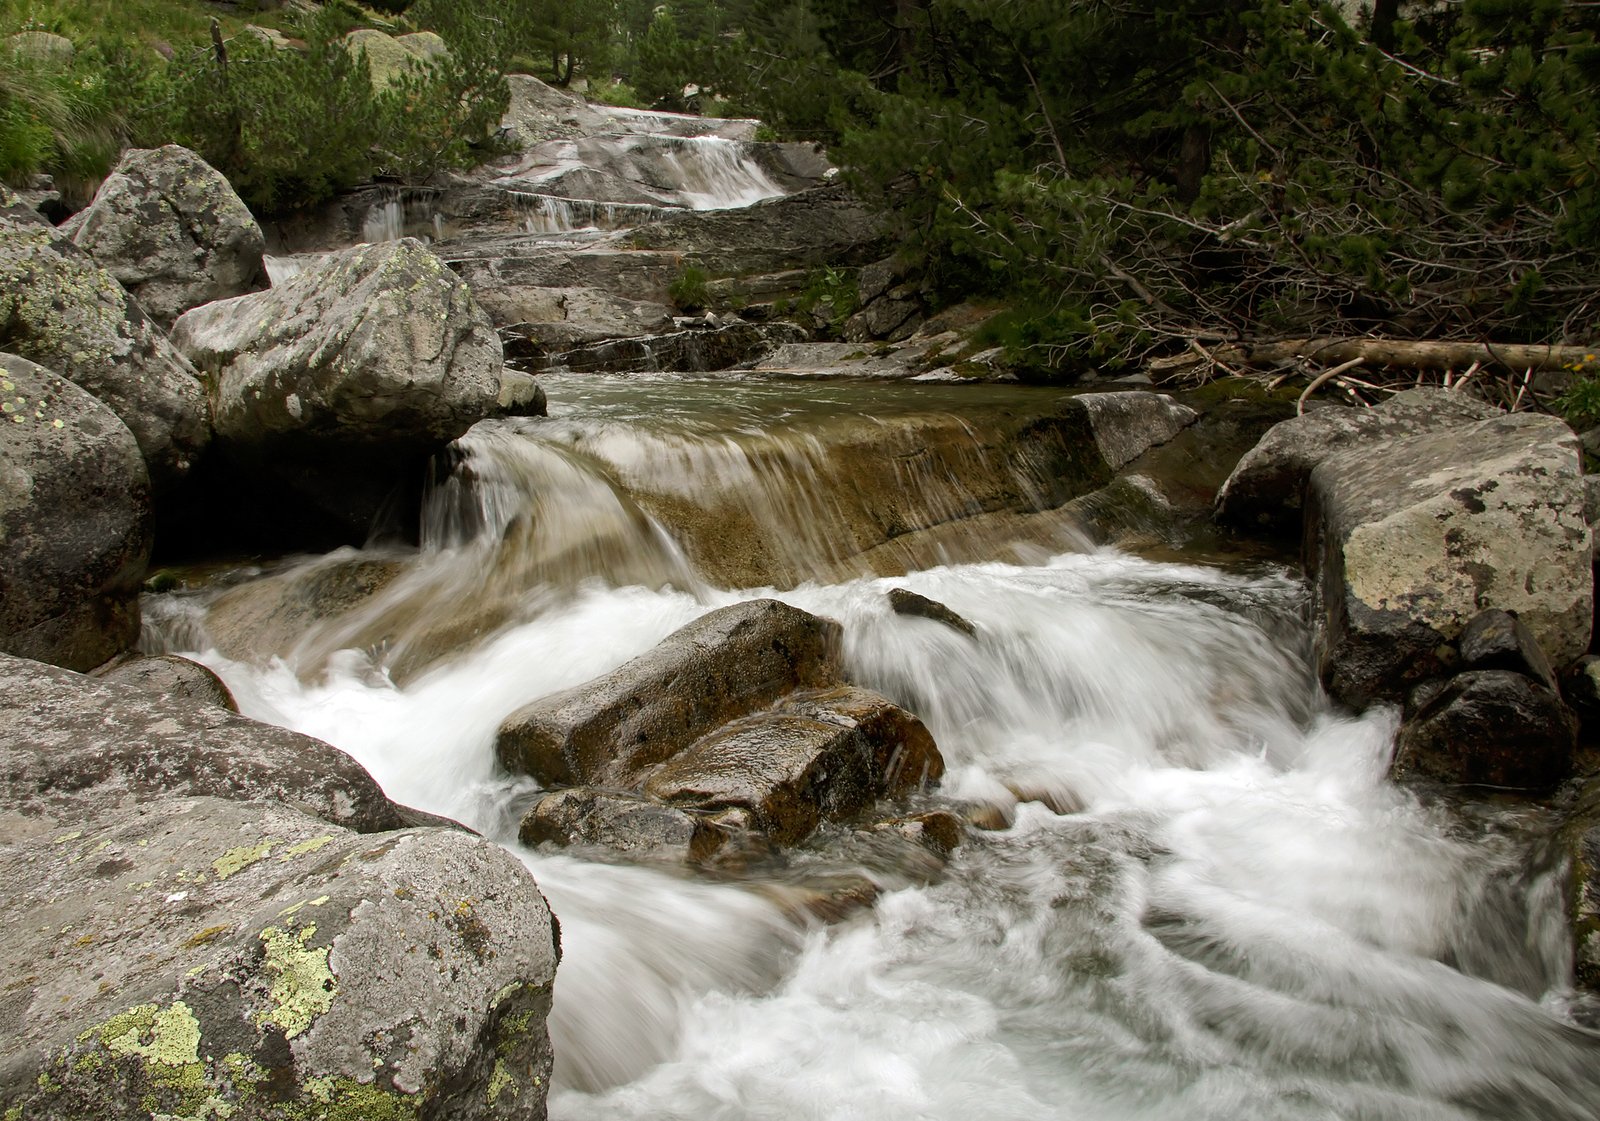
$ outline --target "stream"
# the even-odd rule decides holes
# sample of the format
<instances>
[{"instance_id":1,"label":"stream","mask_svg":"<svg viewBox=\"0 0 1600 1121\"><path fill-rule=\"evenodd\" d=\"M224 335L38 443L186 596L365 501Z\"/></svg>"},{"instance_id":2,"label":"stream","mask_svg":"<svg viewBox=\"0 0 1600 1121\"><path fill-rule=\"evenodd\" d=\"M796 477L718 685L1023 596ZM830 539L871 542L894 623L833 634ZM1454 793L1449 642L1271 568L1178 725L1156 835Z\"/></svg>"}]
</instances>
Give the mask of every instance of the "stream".
<instances>
[{"instance_id":1,"label":"stream","mask_svg":"<svg viewBox=\"0 0 1600 1121\"><path fill-rule=\"evenodd\" d=\"M477 430L463 442L471 469L431 493L424 546L370 610L413 627L510 601L495 632L399 678L389 670L395 650L361 645L359 625L308 637L321 654L255 665L206 648L202 593L154 597L147 645L187 651L222 674L247 714L323 738L356 756L397 800L468 823L519 854L561 920L563 951L550 1027L557 1060L549 1114L558 1121L617 1119L1335 1119L1590 1119L1600 1113L1600 1047L1565 1017L1570 950L1556 875L1503 806L1472 820L1385 780L1397 714L1335 712L1310 672L1301 578L1285 569L1158 562L1075 538L1020 549L1003 528L903 574L851 566L836 542L851 484L817 469L870 406L885 443L938 422L970 434L981 461L984 409L1045 408L1051 391L954 387L567 375L551 381L551 417ZM997 808L1009 826L969 830L942 871L877 858L847 827L827 826L780 867L715 878L596 851L521 848L515 826L535 787L496 769L494 730L520 704L607 672L708 610L766 595L843 622L849 676L920 715L949 763L930 805ZM732 493L752 512L740 532L771 537L795 578L753 588L704 570L674 512L727 508ZM866 876L881 894L835 923L808 920L790 902L808 877ZM890 611L884 592L903 586L946 604L976 625L976 637ZM892 476L907 505L944 510L961 490L946 470Z\"/></svg>"}]
</instances>

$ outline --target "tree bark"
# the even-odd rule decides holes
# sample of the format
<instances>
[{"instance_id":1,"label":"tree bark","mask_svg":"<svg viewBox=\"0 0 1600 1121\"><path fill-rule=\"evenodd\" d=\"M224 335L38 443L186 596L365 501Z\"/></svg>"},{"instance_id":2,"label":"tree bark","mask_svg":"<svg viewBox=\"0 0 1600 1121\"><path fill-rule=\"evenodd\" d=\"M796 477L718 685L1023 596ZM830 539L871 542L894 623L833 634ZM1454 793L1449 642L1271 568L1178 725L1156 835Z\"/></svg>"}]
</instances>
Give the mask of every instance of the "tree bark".
<instances>
[{"instance_id":1,"label":"tree bark","mask_svg":"<svg viewBox=\"0 0 1600 1121\"><path fill-rule=\"evenodd\" d=\"M1301 358L1322 365L1335 365L1359 359L1369 366L1395 366L1408 368L1463 369L1475 363L1518 371L1563 369L1594 362L1600 348L1567 346L1431 340L1415 341L1362 338L1319 337L1276 341L1255 345L1221 347L1214 352L1216 360L1228 366L1269 366Z\"/></svg>"}]
</instances>

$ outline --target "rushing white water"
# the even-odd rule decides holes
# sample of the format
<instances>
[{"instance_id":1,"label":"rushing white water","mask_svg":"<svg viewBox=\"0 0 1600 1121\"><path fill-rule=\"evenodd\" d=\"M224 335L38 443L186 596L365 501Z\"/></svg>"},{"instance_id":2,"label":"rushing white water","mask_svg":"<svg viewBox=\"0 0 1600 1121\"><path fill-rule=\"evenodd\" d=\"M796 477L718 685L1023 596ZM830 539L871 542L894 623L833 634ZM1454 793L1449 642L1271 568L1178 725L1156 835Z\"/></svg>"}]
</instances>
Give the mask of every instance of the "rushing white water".
<instances>
[{"instance_id":1,"label":"rushing white water","mask_svg":"<svg viewBox=\"0 0 1600 1121\"><path fill-rule=\"evenodd\" d=\"M541 576L517 585L536 607L495 637L397 688L355 649L308 682L280 663L262 670L208 654L248 712L332 741L358 757L397 799L465 820L520 851L561 919L565 952L551 1025L558 1061L550 1115L558 1119L1228 1119L1590 1119L1600 1114L1600 1046L1561 1015L1569 965L1556 876L1512 829L1475 825L1386 783L1394 714L1337 715L1309 674L1300 582L1280 572L1230 573L1091 550L1026 565L987 562L775 592L698 587L669 548L648 580L599 569L551 597ZM833 926L803 926L772 900L774 884L728 883L515 846L515 819L532 786L496 771L493 730L518 705L614 668L706 610L764 593L842 621L851 676L922 715L950 765L937 801L994 806L1013 818L1007 829L969 832L943 878L930 884L865 867L885 890L875 906ZM505 536L472 529L515 525L541 486L577 487L582 474L573 416L549 422L567 435L538 450L506 448L499 473L481 469L474 516L461 494L436 506L433 558ZM976 637L890 611L883 592L903 585L947 604L977 625ZM838 871L860 866L837 827L794 856L796 865ZM635 519L620 496L621 525L646 528L625 549L661 547L656 523Z\"/></svg>"}]
</instances>

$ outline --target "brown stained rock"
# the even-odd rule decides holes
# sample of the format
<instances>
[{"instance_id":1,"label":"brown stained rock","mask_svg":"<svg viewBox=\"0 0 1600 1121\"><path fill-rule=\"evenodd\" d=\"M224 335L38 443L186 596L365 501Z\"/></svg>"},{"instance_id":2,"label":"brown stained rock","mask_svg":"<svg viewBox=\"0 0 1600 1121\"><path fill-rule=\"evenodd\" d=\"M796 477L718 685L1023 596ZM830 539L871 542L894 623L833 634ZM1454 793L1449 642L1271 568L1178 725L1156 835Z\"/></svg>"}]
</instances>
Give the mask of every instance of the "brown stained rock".
<instances>
[{"instance_id":1,"label":"brown stained rock","mask_svg":"<svg viewBox=\"0 0 1600 1121\"><path fill-rule=\"evenodd\" d=\"M749 809L757 826L779 844L795 844L809 836L822 821L853 818L881 798L898 796L941 777L944 762L922 722L875 693L846 687L793 697L774 710L744 718L705 736L652 774L643 787L647 797L672 804L707 809L734 807Z\"/></svg>"},{"instance_id":2,"label":"brown stained rock","mask_svg":"<svg viewBox=\"0 0 1600 1121\"><path fill-rule=\"evenodd\" d=\"M170 705L160 696L111 681L95 679L23 659L0 655L0 842L46 829L69 828L129 805L189 795L296 806L331 823L363 832L397 828L408 819L353 757L326 743L285 729L253 721L213 705Z\"/></svg>"},{"instance_id":3,"label":"brown stained rock","mask_svg":"<svg viewBox=\"0 0 1600 1121\"><path fill-rule=\"evenodd\" d=\"M797 689L815 688L836 682L840 625L773 600L755 600L714 611L671 635L657 647L596 680L536 701L512 714L500 727L495 750L508 770L532 775L546 785L592 783L628 788L636 785L646 768L670 758L723 723L769 705Z\"/></svg>"},{"instance_id":4,"label":"brown stained rock","mask_svg":"<svg viewBox=\"0 0 1600 1121\"><path fill-rule=\"evenodd\" d=\"M8 886L0 907L0 1030L7 1042L0 1060L0 1113L37 1118L92 1120L141 1116L228 1117L241 1121L306 1117L543 1120L552 1058L545 1024L559 950L549 909L522 863L500 846L456 830L410 829L373 836L352 833L282 806L241 805L210 798L168 798L162 802L105 812L71 830L0 841L0 875Z\"/></svg>"}]
</instances>

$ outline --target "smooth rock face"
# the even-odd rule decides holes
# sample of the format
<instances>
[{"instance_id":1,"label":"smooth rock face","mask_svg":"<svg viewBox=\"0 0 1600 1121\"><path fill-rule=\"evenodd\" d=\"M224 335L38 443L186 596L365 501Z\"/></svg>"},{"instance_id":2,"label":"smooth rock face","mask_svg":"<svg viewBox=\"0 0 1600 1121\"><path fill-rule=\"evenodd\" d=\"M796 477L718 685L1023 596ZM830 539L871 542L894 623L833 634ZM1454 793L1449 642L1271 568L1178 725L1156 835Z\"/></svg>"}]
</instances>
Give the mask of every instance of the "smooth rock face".
<instances>
[{"instance_id":1,"label":"smooth rock face","mask_svg":"<svg viewBox=\"0 0 1600 1121\"><path fill-rule=\"evenodd\" d=\"M1559 693L1555 673L1531 631L1516 615L1502 610L1492 609L1480 613L1468 623L1459 640L1459 648L1463 667L1471 669L1502 669L1522 674L1533 679L1551 691Z\"/></svg>"},{"instance_id":2,"label":"smooth rock face","mask_svg":"<svg viewBox=\"0 0 1600 1121\"><path fill-rule=\"evenodd\" d=\"M109 408L66 379L15 355L0 354L0 585L0 650L77 670L92 669L135 643L139 630L138 595L151 545L150 490L145 464L132 433Z\"/></svg>"},{"instance_id":3,"label":"smooth rock face","mask_svg":"<svg viewBox=\"0 0 1600 1121\"><path fill-rule=\"evenodd\" d=\"M10 886L0 909L0 1028L9 1045L0 1064L0 1108L31 1118L94 1119L137 1116L266 1118L542 1118L552 1059L545 1024L558 951L548 907L522 865L499 846L456 830L419 829L364 837L283 807L247 806L200 798L176 799L99 816L79 829L0 845L0 874Z\"/></svg>"},{"instance_id":4,"label":"smooth rock face","mask_svg":"<svg viewBox=\"0 0 1600 1121\"><path fill-rule=\"evenodd\" d=\"M559 845L586 844L602 846L628 853L687 860L693 857L697 833L704 832L696 817L679 809L627 795L576 787L547 794L523 817L518 836L524 844L554 843Z\"/></svg>"},{"instance_id":5,"label":"smooth rock face","mask_svg":"<svg viewBox=\"0 0 1600 1121\"><path fill-rule=\"evenodd\" d=\"M654 649L594 681L536 701L508 717L499 730L496 747L501 762L513 771L530 774L545 784L595 783L626 788L635 785L641 770L670 757L723 723L769 705L794 690L820 687L836 682L840 625L772 600L755 600L714 611L676 631Z\"/></svg>"},{"instance_id":6,"label":"smooth rock face","mask_svg":"<svg viewBox=\"0 0 1600 1121\"><path fill-rule=\"evenodd\" d=\"M171 144L158 149L128 150L98 191L92 204L63 226L63 230L123 285L152 319L167 327L183 312L207 302L241 295L267 286L263 262L264 240L260 227L224 177L187 148Z\"/></svg>"},{"instance_id":7,"label":"smooth rock face","mask_svg":"<svg viewBox=\"0 0 1600 1121\"><path fill-rule=\"evenodd\" d=\"M246 474L274 479L324 514L364 530L398 479L420 471L420 460L498 409L503 369L500 341L468 290L421 242L406 239L334 253L271 290L203 306L179 318L172 339L211 378L213 416L220 449Z\"/></svg>"},{"instance_id":8,"label":"smooth rock face","mask_svg":"<svg viewBox=\"0 0 1600 1121\"><path fill-rule=\"evenodd\" d=\"M97 398L120 418L136 439L158 494L184 476L211 439L204 391L193 368L107 270L100 266L56 229L26 214L16 199L0 189L0 336L7 350L52 370Z\"/></svg>"},{"instance_id":9,"label":"smooth rock face","mask_svg":"<svg viewBox=\"0 0 1600 1121\"><path fill-rule=\"evenodd\" d=\"M1454 784L1546 791L1567 776L1575 743L1577 722L1555 693L1520 674L1502 670L1474 670L1457 675L1401 729L1393 771L1398 778L1421 777Z\"/></svg>"},{"instance_id":10,"label":"smooth rock face","mask_svg":"<svg viewBox=\"0 0 1600 1121\"><path fill-rule=\"evenodd\" d=\"M136 658L117 666L101 675L101 679L139 689L158 698L166 705L210 705L238 713L238 705L230 690L216 673L204 665L176 655L158 655Z\"/></svg>"},{"instance_id":11,"label":"smooth rock face","mask_svg":"<svg viewBox=\"0 0 1600 1121\"><path fill-rule=\"evenodd\" d=\"M1119 470L1151 448L1169 440L1198 419L1198 413L1166 395L1141 391L1119 391L1083 394L1072 398L1069 407L1083 410L1088 415L1096 445L1102 457L1113 471Z\"/></svg>"},{"instance_id":12,"label":"smooth rock face","mask_svg":"<svg viewBox=\"0 0 1600 1121\"><path fill-rule=\"evenodd\" d=\"M1216 519L1243 528L1263 528L1280 532L1294 533L1300 525L1304 489L1313 469L1330 455L1347 448L1475 423L1499 415L1499 410L1463 393L1437 389L1414 389L1401 392L1373 409L1325 407L1276 424L1239 462L1217 497Z\"/></svg>"},{"instance_id":13,"label":"smooth rock face","mask_svg":"<svg viewBox=\"0 0 1600 1121\"><path fill-rule=\"evenodd\" d=\"M844 687L793 696L772 711L754 714L707 735L665 763L645 782L644 794L661 802L710 810L732 808L749 809L756 826L779 844L793 844L805 839L824 820L846 819L860 814L880 798L898 796L940 777L945 766L929 732L916 717L869 691Z\"/></svg>"},{"instance_id":14,"label":"smooth rock face","mask_svg":"<svg viewBox=\"0 0 1600 1121\"><path fill-rule=\"evenodd\" d=\"M400 827L408 818L354 759L320 740L242 717L217 706L172 704L163 697L122 684L87 677L31 661L0 655L0 841L78 825L129 805L188 795L204 795L246 801L295 806L338 826L366 832Z\"/></svg>"},{"instance_id":15,"label":"smooth rock face","mask_svg":"<svg viewBox=\"0 0 1600 1121\"><path fill-rule=\"evenodd\" d=\"M1563 423L1547 416L1514 415L1353 449L1326 458L1311 474L1305 555L1313 586L1319 670L1333 696L1358 705L1377 697L1400 697L1409 685L1438 673L1449 658L1445 649L1480 610L1492 607L1516 612L1554 665L1565 665L1587 650L1594 613L1589 531L1583 516L1583 486L1576 439Z\"/></svg>"}]
</instances>

